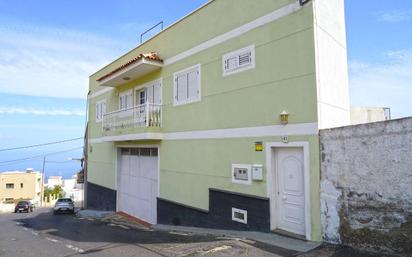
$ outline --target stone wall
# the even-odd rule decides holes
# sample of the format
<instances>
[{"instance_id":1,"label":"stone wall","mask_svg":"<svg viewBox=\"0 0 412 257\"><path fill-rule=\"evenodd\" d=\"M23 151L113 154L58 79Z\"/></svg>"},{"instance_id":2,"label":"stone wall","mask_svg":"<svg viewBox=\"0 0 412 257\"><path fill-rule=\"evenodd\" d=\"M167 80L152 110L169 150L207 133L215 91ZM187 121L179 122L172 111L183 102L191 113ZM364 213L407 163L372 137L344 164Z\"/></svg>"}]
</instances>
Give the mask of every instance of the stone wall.
<instances>
[{"instance_id":1,"label":"stone wall","mask_svg":"<svg viewBox=\"0 0 412 257\"><path fill-rule=\"evenodd\" d=\"M321 152L321 209L323 233L325 241L382 251L405 253L412 254L412 118L403 119L323 130L320 132Z\"/></svg>"}]
</instances>

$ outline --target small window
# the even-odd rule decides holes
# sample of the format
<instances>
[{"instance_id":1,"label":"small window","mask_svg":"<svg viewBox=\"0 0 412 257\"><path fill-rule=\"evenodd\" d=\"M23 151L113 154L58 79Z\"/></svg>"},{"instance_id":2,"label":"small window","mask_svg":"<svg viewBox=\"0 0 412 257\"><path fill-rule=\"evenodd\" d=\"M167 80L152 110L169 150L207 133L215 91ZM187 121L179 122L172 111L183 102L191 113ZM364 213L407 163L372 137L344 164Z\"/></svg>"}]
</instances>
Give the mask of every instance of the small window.
<instances>
[{"instance_id":1,"label":"small window","mask_svg":"<svg viewBox=\"0 0 412 257\"><path fill-rule=\"evenodd\" d=\"M12 183L7 183L6 185L6 189L14 189L14 184Z\"/></svg>"},{"instance_id":2,"label":"small window","mask_svg":"<svg viewBox=\"0 0 412 257\"><path fill-rule=\"evenodd\" d=\"M96 122L101 122L103 119L103 117L106 113L106 100L103 100L96 103Z\"/></svg>"},{"instance_id":3,"label":"small window","mask_svg":"<svg viewBox=\"0 0 412 257\"><path fill-rule=\"evenodd\" d=\"M223 65L223 76L231 75L232 74L250 69L255 68L255 46L253 45L244 48L224 55L222 59Z\"/></svg>"},{"instance_id":4,"label":"small window","mask_svg":"<svg viewBox=\"0 0 412 257\"><path fill-rule=\"evenodd\" d=\"M247 224L247 212L248 211L235 208L232 208L232 220L238 222L242 223Z\"/></svg>"},{"instance_id":5,"label":"small window","mask_svg":"<svg viewBox=\"0 0 412 257\"><path fill-rule=\"evenodd\" d=\"M24 187L23 183L20 183L20 188L23 188Z\"/></svg>"},{"instance_id":6,"label":"small window","mask_svg":"<svg viewBox=\"0 0 412 257\"><path fill-rule=\"evenodd\" d=\"M200 101L201 97L201 80L200 65L196 65L185 70L178 72L174 74L174 105L180 105Z\"/></svg>"}]
</instances>

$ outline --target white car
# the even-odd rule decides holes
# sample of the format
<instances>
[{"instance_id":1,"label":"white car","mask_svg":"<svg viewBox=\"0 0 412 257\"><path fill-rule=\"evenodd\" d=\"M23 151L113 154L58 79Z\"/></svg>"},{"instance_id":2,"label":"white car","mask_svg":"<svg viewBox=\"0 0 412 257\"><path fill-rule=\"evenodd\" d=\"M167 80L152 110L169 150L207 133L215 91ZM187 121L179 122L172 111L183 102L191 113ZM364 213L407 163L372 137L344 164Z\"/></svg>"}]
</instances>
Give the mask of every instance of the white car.
<instances>
[{"instance_id":1,"label":"white car","mask_svg":"<svg viewBox=\"0 0 412 257\"><path fill-rule=\"evenodd\" d=\"M69 198L59 198L55 204L55 205L53 209L53 213L56 214L60 212L65 212L74 213L75 209L73 200Z\"/></svg>"}]
</instances>

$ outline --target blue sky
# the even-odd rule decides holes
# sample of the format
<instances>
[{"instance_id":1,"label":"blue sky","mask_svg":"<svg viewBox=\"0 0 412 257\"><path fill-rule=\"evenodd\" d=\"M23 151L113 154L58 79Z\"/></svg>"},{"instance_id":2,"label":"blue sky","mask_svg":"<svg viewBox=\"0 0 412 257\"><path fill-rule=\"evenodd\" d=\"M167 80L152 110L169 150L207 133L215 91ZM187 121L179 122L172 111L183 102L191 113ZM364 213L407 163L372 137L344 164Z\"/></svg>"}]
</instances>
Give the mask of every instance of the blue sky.
<instances>
[{"instance_id":1,"label":"blue sky","mask_svg":"<svg viewBox=\"0 0 412 257\"><path fill-rule=\"evenodd\" d=\"M123 53L136 46L143 31L160 21L170 24L207 1L205 0L180 1L154 0L133 0L113 1L106 0L72 1L38 0L13 1L0 0L0 149L8 147L39 143L83 136L84 130L86 95L89 75ZM412 91L412 1L398 0L346 0L346 12L351 104L355 106L387 106L392 108L393 117L412 116L411 99ZM2 162L81 146L81 140L61 145L22 151L0 152L0 171L22 169L30 166L41 170L41 159L13 163L5 166ZM46 168L47 173L68 176L78 170L78 163L66 161L68 157L79 157L82 153L78 150L73 152L47 157L51 161L57 161L62 163L47 163Z\"/></svg>"}]
</instances>

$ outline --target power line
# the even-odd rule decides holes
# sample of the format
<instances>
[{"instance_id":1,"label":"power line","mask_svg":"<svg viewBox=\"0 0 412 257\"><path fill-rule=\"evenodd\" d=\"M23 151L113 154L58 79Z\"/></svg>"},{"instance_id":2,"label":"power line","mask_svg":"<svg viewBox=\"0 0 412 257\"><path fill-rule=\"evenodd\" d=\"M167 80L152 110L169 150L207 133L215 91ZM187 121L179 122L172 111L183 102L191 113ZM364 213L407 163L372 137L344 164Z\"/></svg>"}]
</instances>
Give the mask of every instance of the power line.
<instances>
[{"instance_id":1,"label":"power line","mask_svg":"<svg viewBox=\"0 0 412 257\"><path fill-rule=\"evenodd\" d=\"M11 163L24 161L36 159L45 157L46 156L54 155L62 153L74 151L80 149L84 148L82 147L75 147L77 148L73 148L61 151L49 153L41 155L34 156L26 158L11 160L6 161L2 161L0 162L0 166L3 166L8 165Z\"/></svg>"},{"instance_id":2,"label":"power line","mask_svg":"<svg viewBox=\"0 0 412 257\"><path fill-rule=\"evenodd\" d=\"M68 142L74 141L82 139L84 139L83 137L79 137L77 138L69 139L58 141L46 143L39 144L33 145L23 146L19 147L11 148L0 149L0 152L7 151L22 149L32 148L37 147L49 145L58 144Z\"/></svg>"}]
</instances>

